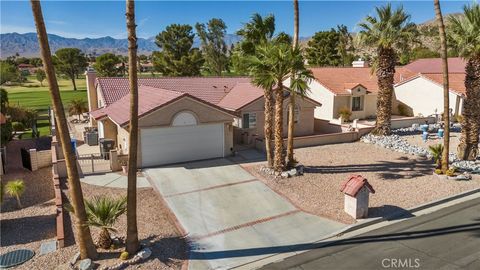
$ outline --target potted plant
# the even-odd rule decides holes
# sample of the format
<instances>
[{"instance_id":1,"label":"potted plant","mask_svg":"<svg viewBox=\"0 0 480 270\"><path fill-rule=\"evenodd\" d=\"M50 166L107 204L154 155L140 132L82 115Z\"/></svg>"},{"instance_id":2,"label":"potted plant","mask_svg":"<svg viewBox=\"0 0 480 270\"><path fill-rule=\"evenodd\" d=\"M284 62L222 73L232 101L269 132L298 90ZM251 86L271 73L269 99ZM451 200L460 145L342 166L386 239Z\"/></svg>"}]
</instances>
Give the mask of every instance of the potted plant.
<instances>
[{"instance_id":1,"label":"potted plant","mask_svg":"<svg viewBox=\"0 0 480 270\"><path fill-rule=\"evenodd\" d=\"M128 172L128 163L126 159L119 159L119 161L118 161L120 165L122 168L122 172L125 174L129 173Z\"/></svg>"}]
</instances>

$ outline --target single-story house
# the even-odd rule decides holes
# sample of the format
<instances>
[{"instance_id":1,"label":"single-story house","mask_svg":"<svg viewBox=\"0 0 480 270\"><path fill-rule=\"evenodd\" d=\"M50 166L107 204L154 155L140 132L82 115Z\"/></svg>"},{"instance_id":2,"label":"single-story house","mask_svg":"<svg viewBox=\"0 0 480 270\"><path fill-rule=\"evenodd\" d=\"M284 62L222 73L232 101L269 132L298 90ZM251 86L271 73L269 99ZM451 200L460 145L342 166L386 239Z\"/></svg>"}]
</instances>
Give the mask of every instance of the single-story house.
<instances>
[{"instance_id":1,"label":"single-story house","mask_svg":"<svg viewBox=\"0 0 480 270\"><path fill-rule=\"evenodd\" d=\"M255 138L263 138L264 112L263 90L251 84L251 79L247 77L163 77L159 78L139 78L139 116L138 161L139 167L148 167L166 164L228 156L233 152L234 145L241 143L254 146ZM127 78L96 78L95 72L91 70L86 72L90 114L94 125L98 126L99 138L107 138L115 141L116 148L128 154L129 120L129 82ZM314 133L314 109L321 104L308 98L298 100L295 136L311 135ZM286 115L285 117L285 137L286 133ZM286 98L285 107L289 104Z\"/></svg>"},{"instance_id":2,"label":"single-story house","mask_svg":"<svg viewBox=\"0 0 480 270\"><path fill-rule=\"evenodd\" d=\"M395 86L395 97L398 102L406 105L413 115L421 115L426 116L434 114L439 114L443 113L443 76L441 62L441 58L435 58L431 59L420 59L403 67L414 73L414 75L407 77L403 77ZM463 109L463 103L465 96L465 61L460 58L448 58L449 74L449 103L452 114L457 115L462 113Z\"/></svg>"},{"instance_id":3,"label":"single-story house","mask_svg":"<svg viewBox=\"0 0 480 270\"><path fill-rule=\"evenodd\" d=\"M330 121L339 118L339 111L346 108L352 112L351 119L359 119L374 118L376 114L378 88L376 75L372 73L372 69L360 61L355 61L353 67L329 67L311 68L314 78L310 84L309 97L322 103L322 107L317 107L315 111L315 118L322 119ZM396 68L394 80L393 113L399 114L398 105L403 104L415 116L421 115L427 116L442 112L443 104L442 75L440 59L421 59L413 62L408 65ZM461 113L465 89L463 82L465 77L464 62L459 58L450 58L449 62L450 88L450 100L451 108L454 113Z\"/></svg>"}]
</instances>

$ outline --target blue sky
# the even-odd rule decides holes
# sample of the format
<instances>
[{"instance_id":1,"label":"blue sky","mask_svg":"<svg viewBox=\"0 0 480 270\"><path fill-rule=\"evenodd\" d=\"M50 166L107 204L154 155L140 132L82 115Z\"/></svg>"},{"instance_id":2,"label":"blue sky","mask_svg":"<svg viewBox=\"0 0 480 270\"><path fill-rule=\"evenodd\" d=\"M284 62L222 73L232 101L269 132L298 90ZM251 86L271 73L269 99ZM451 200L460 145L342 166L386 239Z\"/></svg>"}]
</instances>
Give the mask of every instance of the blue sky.
<instances>
[{"instance_id":1,"label":"blue sky","mask_svg":"<svg viewBox=\"0 0 480 270\"><path fill-rule=\"evenodd\" d=\"M154 1L137 1L136 6L137 34L141 37L150 37L155 35L171 23L194 24L198 22L205 22L214 17L223 19L228 26L227 33L233 33L241 27L243 23L248 21L250 16L255 12L265 15L271 13L275 15L277 24L277 31L284 31L291 34L293 27L293 20L292 1ZM41 1L48 32L68 37L76 38L110 36L116 38L126 38L125 21L125 1ZM351 29L368 14L373 14L375 6L385 4L385 1L300 1L300 36L311 36L317 31L331 28L339 24L345 24ZM1 10L0 33L16 32L23 33L35 31L29 1L9 1L1 0L0 5ZM402 4L411 15L414 22L421 23L434 17L433 1L393 1L394 6ZM443 13L461 12L462 6L469 1L441 1Z\"/></svg>"}]
</instances>

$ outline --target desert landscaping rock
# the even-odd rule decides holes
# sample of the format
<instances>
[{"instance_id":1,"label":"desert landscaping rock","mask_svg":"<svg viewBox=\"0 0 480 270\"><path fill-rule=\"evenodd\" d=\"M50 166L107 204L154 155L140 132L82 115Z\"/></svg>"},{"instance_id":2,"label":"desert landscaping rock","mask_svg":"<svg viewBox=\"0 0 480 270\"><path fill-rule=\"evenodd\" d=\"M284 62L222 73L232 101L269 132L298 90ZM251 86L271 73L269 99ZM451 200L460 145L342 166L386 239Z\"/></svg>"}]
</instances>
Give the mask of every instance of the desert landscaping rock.
<instances>
[{"instance_id":1,"label":"desert landscaping rock","mask_svg":"<svg viewBox=\"0 0 480 270\"><path fill-rule=\"evenodd\" d=\"M388 149L398 152L406 154L413 155L421 157L425 157L431 160L432 155L429 150L421 146L413 145L401 136L398 134L404 134L402 136L411 135L408 131L404 131L400 132L397 130L393 130L394 135L384 136L378 136L370 134L364 135L360 140L365 143L374 144L382 147ZM455 153L450 153L449 160L452 166L458 169L469 172L474 173L480 170L480 164L476 161L464 161L458 159ZM455 149L452 146L451 149Z\"/></svg>"},{"instance_id":2,"label":"desert landscaping rock","mask_svg":"<svg viewBox=\"0 0 480 270\"><path fill-rule=\"evenodd\" d=\"M84 259L79 262L79 264L78 269L81 270L91 270L93 269L93 265L92 260L87 258L88 259Z\"/></svg>"},{"instance_id":3,"label":"desert landscaping rock","mask_svg":"<svg viewBox=\"0 0 480 270\"><path fill-rule=\"evenodd\" d=\"M151 256L152 252L151 249L147 248L145 248L139 252L138 253L137 255L142 259L144 260Z\"/></svg>"},{"instance_id":4,"label":"desert landscaping rock","mask_svg":"<svg viewBox=\"0 0 480 270\"><path fill-rule=\"evenodd\" d=\"M72 265L75 265L78 260L79 260L80 256L80 252L79 252L75 253L75 254L70 261L71 266Z\"/></svg>"}]
</instances>

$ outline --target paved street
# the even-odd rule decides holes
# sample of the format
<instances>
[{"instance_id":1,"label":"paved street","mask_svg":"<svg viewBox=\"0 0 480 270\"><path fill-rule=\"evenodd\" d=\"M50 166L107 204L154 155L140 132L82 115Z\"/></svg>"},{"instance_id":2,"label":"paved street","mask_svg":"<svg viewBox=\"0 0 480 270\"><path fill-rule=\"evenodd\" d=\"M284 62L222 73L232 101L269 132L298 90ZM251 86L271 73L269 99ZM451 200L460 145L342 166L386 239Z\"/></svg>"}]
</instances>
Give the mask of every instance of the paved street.
<instances>
[{"instance_id":1,"label":"paved street","mask_svg":"<svg viewBox=\"0 0 480 270\"><path fill-rule=\"evenodd\" d=\"M430 214L417 217L355 237L320 248L312 246L313 250L289 258L283 261L268 265L261 269L269 270L288 269L302 270L313 269L440 269L480 269L480 199L476 199L452 206Z\"/></svg>"},{"instance_id":2,"label":"paved street","mask_svg":"<svg viewBox=\"0 0 480 270\"><path fill-rule=\"evenodd\" d=\"M256 179L241 167L225 159L216 159L163 167L146 169L145 173L152 185L163 197L185 231L188 235L192 248L189 255L189 269L195 270L210 269L228 269L245 265L275 254L286 252L292 247L319 240L347 226L335 221L305 213L293 205L287 200Z\"/></svg>"}]
</instances>

